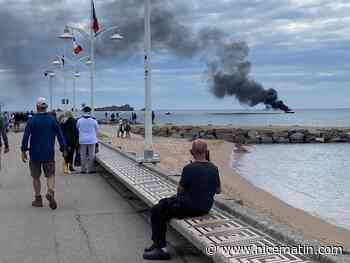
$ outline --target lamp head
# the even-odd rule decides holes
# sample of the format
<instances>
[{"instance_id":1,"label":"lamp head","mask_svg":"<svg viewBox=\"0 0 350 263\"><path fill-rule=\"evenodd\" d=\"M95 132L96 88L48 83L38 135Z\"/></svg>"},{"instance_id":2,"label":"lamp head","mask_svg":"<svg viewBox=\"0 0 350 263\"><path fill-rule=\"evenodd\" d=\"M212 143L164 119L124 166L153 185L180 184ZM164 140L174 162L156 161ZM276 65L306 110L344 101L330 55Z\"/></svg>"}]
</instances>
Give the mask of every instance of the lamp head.
<instances>
[{"instance_id":1,"label":"lamp head","mask_svg":"<svg viewBox=\"0 0 350 263\"><path fill-rule=\"evenodd\" d=\"M68 28L66 27L65 26L64 33L58 37L61 39L68 40L72 40L74 36L72 34Z\"/></svg>"},{"instance_id":2,"label":"lamp head","mask_svg":"<svg viewBox=\"0 0 350 263\"><path fill-rule=\"evenodd\" d=\"M52 64L58 66L62 65L62 61L61 61L57 59L53 61Z\"/></svg>"},{"instance_id":3,"label":"lamp head","mask_svg":"<svg viewBox=\"0 0 350 263\"><path fill-rule=\"evenodd\" d=\"M113 40L119 40L117 41L122 40L125 38L121 35L122 34L117 33L114 34L110 37L112 41Z\"/></svg>"}]
</instances>

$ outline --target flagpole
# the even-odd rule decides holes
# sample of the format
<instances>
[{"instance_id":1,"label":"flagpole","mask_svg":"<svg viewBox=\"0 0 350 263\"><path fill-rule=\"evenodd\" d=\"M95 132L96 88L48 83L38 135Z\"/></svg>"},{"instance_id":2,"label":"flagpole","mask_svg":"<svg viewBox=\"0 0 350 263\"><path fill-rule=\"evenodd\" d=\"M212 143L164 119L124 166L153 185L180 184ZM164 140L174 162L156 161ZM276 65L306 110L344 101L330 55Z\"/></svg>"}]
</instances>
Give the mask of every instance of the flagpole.
<instances>
[{"instance_id":1,"label":"flagpole","mask_svg":"<svg viewBox=\"0 0 350 263\"><path fill-rule=\"evenodd\" d=\"M54 75L49 73L49 84L50 100L50 110L52 113L53 109L53 79Z\"/></svg>"},{"instance_id":2,"label":"flagpole","mask_svg":"<svg viewBox=\"0 0 350 263\"><path fill-rule=\"evenodd\" d=\"M93 8L94 8L93 4L93 0L91 0L91 4L90 23L90 51L91 53L90 58L91 62L90 81L90 102L92 110L92 115L94 115L95 110L94 91L95 68L95 33L93 27Z\"/></svg>"},{"instance_id":3,"label":"flagpole","mask_svg":"<svg viewBox=\"0 0 350 263\"><path fill-rule=\"evenodd\" d=\"M144 42L145 48L145 131L144 154L144 159L145 161L154 159L152 136L152 100L151 93L152 95L151 79L152 75L151 74L152 69L151 68L151 31L150 18L151 14L150 5L150 0L145 0L145 44Z\"/></svg>"},{"instance_id":4,"label":"flagpole","mask_svg":"<svg viewBox=\"0 0 350 263\"><path fill-rule=\"evenodd\" d=\"M76 110L76 75L75 75L76 73L74 73L73 76L73 114L75 114ZM74 71L76 72L76 70Z\"/></svg>"},{"instance_id":5,"label":"flagpole","mask_svg":"<svg viewBox=\"0 0 350 263\"><path fill-rule=\"evenodd\" d=\"M62 63L63 76L64 86L64 112L68 111L67 110L68 105L67 104L67 91L66 74L65 66L66 52L66 43L64 40L64 48L63 53L64 63Z\"/></svg>"}]
</instances>

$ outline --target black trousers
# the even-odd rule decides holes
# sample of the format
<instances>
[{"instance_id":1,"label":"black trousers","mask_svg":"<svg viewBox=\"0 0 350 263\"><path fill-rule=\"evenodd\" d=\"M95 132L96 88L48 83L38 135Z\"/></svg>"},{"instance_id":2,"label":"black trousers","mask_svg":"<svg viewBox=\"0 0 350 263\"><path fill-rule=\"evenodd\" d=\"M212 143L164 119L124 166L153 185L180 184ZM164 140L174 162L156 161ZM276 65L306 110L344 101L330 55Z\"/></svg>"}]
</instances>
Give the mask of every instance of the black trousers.
<instances>
[{"instance_id":1,"label":"black trousers","mask_svg":"<svg viewBox=\"0 0 350 263\"><path fill-rule=\"evenodd\" d=\"M0 147L2 146L2 141L1 139L3 139L5 146L5 148L9 148L9 146L7 134L6 128L0 128Z\"/></svg>"},{"instance_id":2,"label":"black trousers","mask_svg":"<svg viewBox=\"0 0 350 263\"><path fill-rule=\"evenodd\" d=\"M207 214L207 212L194 211L189 209L182 206L181 205L176 197L170 197L172 198L167 198L160 200L158 204L152 207L151 212L152 237L154 243L157 247L162 248L166 246L166 238L167 224L172 218L183 219L189 217L194 217L201 216Z\"/></svg>"},{"instance_id":3,"label":"black trousers","mask_svg":"<svg viewBox=\"0 0 350 263\"><path fill-rule=\"evenodd\" d=\"M69 146L67 152L67 156L65 158L65 162L68 164L73 165L73 161L75 149L75 146Z\"/></svg>"}]
</instances>

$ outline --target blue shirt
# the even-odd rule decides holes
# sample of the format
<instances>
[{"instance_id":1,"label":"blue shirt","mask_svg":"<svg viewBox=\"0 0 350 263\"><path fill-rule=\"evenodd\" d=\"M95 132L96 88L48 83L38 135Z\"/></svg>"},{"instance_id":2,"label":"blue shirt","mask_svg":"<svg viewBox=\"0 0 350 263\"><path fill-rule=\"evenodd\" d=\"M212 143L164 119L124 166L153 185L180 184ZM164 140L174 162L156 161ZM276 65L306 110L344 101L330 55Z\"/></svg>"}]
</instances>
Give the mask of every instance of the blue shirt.
<instances>
[{"instance_id":1,"label":"blue shirt","mask_svg":"<svg viewBox=\"0 0 350 263\"><path fill-rule=\"evenodd\" d=\"M57 136L60 146L60 151L62 152L66 149L66 145L64 137L60 127L58 123L54 118L46 113L38 113L29 120L25 129L24 135L22 141L22 146L21 148L22 152L30 151L30 159L34 161L53 161L55 157L55 137ZM30 145L28 149L28 143L30 139Z\"/></svg>"},{"instance_id":2,"label":"blue shirt","mask_svg":"<svg viewBox=\"0 0 350 263\"><path fill-rule=\"evenodd\" d=\"M184 192L178 195L181 204L185 207L193 211L197 211L205 213L209 212L214 202L214 196L216 193L218 188L220 188L220 182L219 171L217 167L210 162L194 162L184 167L181 178L179 184L184 188Z\"/></svg>"}]
</instances>

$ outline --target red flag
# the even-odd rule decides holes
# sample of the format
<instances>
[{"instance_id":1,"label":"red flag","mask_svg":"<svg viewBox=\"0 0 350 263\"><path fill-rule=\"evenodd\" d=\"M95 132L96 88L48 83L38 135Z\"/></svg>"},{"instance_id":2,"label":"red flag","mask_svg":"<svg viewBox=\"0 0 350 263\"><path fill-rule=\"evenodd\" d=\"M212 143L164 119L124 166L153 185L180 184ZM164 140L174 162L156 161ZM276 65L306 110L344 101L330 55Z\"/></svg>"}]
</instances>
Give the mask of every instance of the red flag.
<instances>
[{"instance_id":1,"label":"red flag","mask_svg":"<svg viewBox=\"0 0 350 263\"><path fill-rule=\"evenodd\" d=\"M83 52L83 49L76 41L74 37L73 38L73 46L74 52L77 56L82 50Z\"/></svg>"},{"instance_id":2,"label":"red flag","mask_svg":"<svg viewBox=\"0 0 350 263\"><path fill-rule=\"evenodd\" d=\"M93 0L92 1L92 25L91 25L94 32L96 33L100 30L98 20L96 14Z\"/></svg>"}]
</instances>

